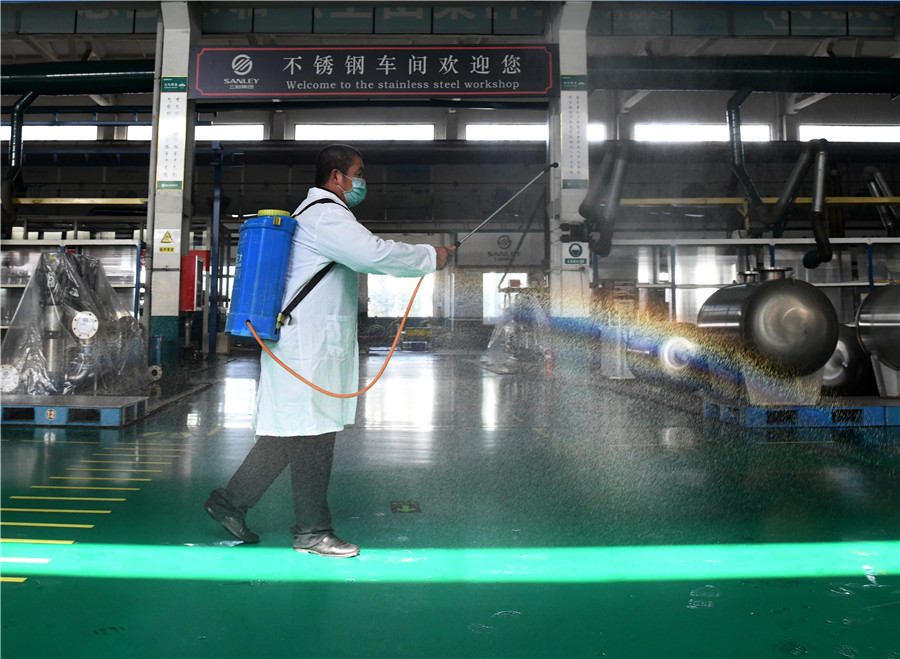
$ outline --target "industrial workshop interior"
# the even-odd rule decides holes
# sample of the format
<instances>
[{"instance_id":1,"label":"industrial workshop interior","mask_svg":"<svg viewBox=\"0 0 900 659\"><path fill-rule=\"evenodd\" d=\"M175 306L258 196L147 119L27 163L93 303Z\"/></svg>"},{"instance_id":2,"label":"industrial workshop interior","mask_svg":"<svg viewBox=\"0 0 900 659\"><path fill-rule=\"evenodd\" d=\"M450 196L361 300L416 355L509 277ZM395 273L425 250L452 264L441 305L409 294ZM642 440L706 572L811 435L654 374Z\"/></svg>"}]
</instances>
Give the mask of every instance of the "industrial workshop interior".
<instances>
[{"instance_id":1,"label":"industrial workshop interior","mask_svg":"<svg viewBox=\"0 0 900 659\"><path fill-rule=\"evenodd\" d=\"M884 2L439 2L151 1L7 2L0 7L2 66L2 280L2 484L0 620L3 658L527 658L900 659L900 36L900 4ZM365 201L315 212L352 214L379 246L432 256L423 278L341 264L318 284L346 271L359 289L355 331L321 340L359 346L355 422L337 433L326 495L335 533L360 552L340 559L300 547L292 527L292 462L245 515L217 516L208 502L257 446L257 400L281 332L312 322L309 298L287 314L286 263L313 220L293 216L310 193L352 203L343 178L365 179ZM343 197L317 183L317 157L333 143L358 148L365 174L331 170ZM315 373L301 372L273 394L278 401L319 400Z\"/></svg>"}]
</instances>

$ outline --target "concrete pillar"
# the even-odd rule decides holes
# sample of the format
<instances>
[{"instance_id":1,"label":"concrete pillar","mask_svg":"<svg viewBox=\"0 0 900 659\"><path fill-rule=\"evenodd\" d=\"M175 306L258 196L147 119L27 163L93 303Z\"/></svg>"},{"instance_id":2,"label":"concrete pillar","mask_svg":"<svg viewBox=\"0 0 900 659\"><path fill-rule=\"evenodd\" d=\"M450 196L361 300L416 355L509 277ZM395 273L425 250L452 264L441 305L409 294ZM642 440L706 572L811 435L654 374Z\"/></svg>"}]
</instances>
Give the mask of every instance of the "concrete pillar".
<instances>
[{"instance_id":1,"label":"concrete pillar","mask_svg":"<svg viewBox=\"0 0 900 659\"><path fill-rule=\"evenodd\" d=\"M177 364L179 345L179 304L181 256L189 252L189 236L192 207L191 193L194 156L194 129L193 102L187 99L187 82L190 48L198 29L188 2L161 2L161 54L157 71L159 83L155 92L153 121L155 128L155 182L149 223L152 231L148 232L148 252L151 347L161 341L162 366Z\"/></svg>"},{"instance_id":2,"label":"concrete pillar","mask_svg":"<svg viewBox=\"0 0 900 659\"><path fill-rule=\"evenodd\" d=\"M586 30L592 2L569 1L565 3L554 27L554 36L560 48L560 100L551 102L550 125L550 151L552 160L559 162L551 183L550 314L554 329L552 346L554 362L558 367L581 372L588 368L589 315L590 311L591 255L586 243L562 242L560 224L584 222L577 210L588 191L589 173L587 130L588 119L587 40Z\"/></svg>"}]
</instances>

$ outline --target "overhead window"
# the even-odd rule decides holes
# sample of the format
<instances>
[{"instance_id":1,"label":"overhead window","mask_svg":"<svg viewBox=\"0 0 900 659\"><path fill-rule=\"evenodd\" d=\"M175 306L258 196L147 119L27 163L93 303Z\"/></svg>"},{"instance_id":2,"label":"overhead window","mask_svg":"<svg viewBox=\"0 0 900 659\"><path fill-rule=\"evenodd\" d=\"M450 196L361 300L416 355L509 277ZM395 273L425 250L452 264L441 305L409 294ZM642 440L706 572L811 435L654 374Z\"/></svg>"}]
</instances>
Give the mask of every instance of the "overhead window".
<instances>
[{"instance_id":1,"label":"overhead window","mask_svg":"<svg viewBox=\"0 0 900 659\"><path fill-rule=\"evenodd\" d=\"M23 125L22 130L22 141L89 141L98 139L98 126L81 126L67 125L51 126ZM11 126L1 126L0 131L0 139L8 142L11 138Z\"/></svg>"},{"instance_id":2,"label":"overhead window","mask_svg":"<svg viewBox=\"0 0 900 659\"><path fill-rule=\"evenodd\" d=\"M634 127L634 137L635 141L652 142L730 142L730 134L727 124L656 123L636 123ZM771 130L768 124L742 124L740 131L742 141L751 142L766 142L771 140Z\"/></svg>"},{"instance_id":3,"label":"overhead window","mask_svg":"<svg viewBox=\"0 0 900 659\"><path fill-rule=\"evenodd\" d=\"M265 139L264 124L217 124L213 125L195 126L194 141L261 141ZM152 126L129 126L127 130L127 139L135 141L150 141L152 137Z\"/></svg>"},{"instance_id":4,"label":"overhead window","mask_svg":"<svg viewBox=\"0 0 900 659\"><path fill-rule=\"evenodd\" d=\"M589 123L587 126L587 142L598 142L605 141L607 137L606 134L606 127L604 124L596 123Z\"/></svg>"},{"instance_id":5,"label":"overhead window","mask_svg":"<svg viewBox=\"0 0 900 659\"><path fill-rule=\"evenodd\" d=\"M549 128L545 123L535 124L473 124L465 125L465 139L472 141L534 141L547 142L549 138Z\"/></svg>"},{"instance_id":6,"label":"overhead window","mask_svg":"<svg viewBox=\"0 0 900 659\"><path fill-rule=\"evenodd\" d=\"M823 139L836 142L900 142L900 125L831 125L801 124L798 128L798 136L801 142L816 139Z\"/></svg>"},{"instance_id":7,"label":"overhead window","mask_svg":"<svg viewBox=\"0 0 900 659\"><path fill-rule=\"evenodd\" d=\"M404 314L416 285L416 280L411 278L396 277L370 274L368 278L368 316L373 317L401 318ZM429 274L424 277L410 312L410 317L423 318L433 318L433 300L434 274Z\"/></svg>"},{"instance_id":8,"label":"overhead window","mask_svg":"<svg viewBox=\"0 0 900 659\"><path fill-rule=\"evenodd\" d=\"M363 124L359 125L349 124L295 124L294 140L305 141L352 142L367 141L433 141L435 134L434 124Z\"/></svg>"}]
</instances>

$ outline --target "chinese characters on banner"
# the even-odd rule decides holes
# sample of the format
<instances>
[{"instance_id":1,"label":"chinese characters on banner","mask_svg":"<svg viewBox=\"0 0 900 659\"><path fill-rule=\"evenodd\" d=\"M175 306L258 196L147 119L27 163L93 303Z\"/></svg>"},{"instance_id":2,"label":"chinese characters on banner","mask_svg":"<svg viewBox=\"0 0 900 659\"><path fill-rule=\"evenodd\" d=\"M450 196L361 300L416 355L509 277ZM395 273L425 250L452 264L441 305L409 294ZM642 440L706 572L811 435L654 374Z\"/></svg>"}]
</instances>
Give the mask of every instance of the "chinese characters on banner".
<instances>
[{"instance_id":1,"label":"chinese characters on banner","mask_svg":"<svg viewBox=\"0 0 900 659\"><path fill-rule=\"evenodd\" d=\"M292 97L358 97L513 96L546 97L559 95L557 67L558 51L557 46L514 46L428 47L291 48L221 48L195 47L191 52L189 98Z\"/></svg>"}]
</instances>

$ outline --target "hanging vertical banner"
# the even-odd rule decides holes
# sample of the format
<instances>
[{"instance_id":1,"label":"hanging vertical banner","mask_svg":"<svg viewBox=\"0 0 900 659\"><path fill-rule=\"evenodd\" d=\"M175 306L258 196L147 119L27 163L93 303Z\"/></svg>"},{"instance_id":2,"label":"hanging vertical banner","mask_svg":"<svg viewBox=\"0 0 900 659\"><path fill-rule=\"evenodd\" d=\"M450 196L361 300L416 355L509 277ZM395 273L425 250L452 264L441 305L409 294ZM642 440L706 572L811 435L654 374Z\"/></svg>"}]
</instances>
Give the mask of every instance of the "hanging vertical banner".
<instances>
[{"instance_id":1,"label":"hanging vertical banner","mask_svg":"<svg viewBox=\"0 0 900 659\"><path fill-rule=\"evenodd\" d=\"M238 48L198 47L191 48L189 98L195 98L385 97L496 96L539 97L558 96L558 45L525 46L497 46L323 47Z\"/></svg>"},{"instance_id":2,"label":"hanging vertical banner","mask_svg":"<svg viewBox=\"0 0 900 659\"><path fill-rule=\"evenodd\" d=\"M164 77L161 83L160 106L158 126L156 190L183 190L188 93L187 95L187 77Z\"/></svg>"}]
</instances>

